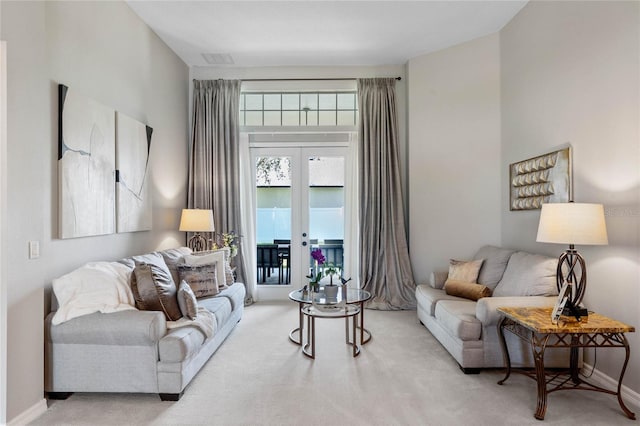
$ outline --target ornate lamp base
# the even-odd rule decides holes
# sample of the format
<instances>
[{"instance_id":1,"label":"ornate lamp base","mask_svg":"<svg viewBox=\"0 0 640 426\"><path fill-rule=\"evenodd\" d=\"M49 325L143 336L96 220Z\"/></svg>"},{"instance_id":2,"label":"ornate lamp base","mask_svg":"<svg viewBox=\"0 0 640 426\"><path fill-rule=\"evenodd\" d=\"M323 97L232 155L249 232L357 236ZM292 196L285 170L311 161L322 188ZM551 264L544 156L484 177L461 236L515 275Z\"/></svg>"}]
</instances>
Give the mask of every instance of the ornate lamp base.
<instances>
[{"instance_id":1,"label":"ornate lamp base","mask_svg":"<svg viewBox=\"0 0 640 426\"><path fill-rule=\"evenodd\" d=\"M207 249L207 243L204 237L203 237L198 233L195 234L195 235L191 237L188 241L188 245L191 250L195 252L204 251Z\"/></svg>"}]
</instances>

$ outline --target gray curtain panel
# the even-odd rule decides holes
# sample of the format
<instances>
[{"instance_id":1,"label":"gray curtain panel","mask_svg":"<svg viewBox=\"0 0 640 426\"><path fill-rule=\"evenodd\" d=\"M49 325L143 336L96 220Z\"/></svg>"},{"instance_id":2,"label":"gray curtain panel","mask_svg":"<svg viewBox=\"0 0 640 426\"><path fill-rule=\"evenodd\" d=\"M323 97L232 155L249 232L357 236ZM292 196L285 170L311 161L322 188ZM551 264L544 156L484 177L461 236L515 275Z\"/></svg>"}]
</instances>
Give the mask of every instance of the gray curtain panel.
<instances>
[{"instance_id":1,"label":"gray curtain panel","mask_svg":"<svg viewBox=\"0 0 640 426\"><path fill-rule=\"evenodd\" d=\"M213 209L216 233L235 231L242 236L240 215L239 120L238 122L241 80L194 80L192 136L190 155L188 204L189 208ZM242 243L240 245L235 263L238 281L244 281L245 269ZM253 296L248 294L249 299Z\"/></svg>"},{"instance_id":2,"label":"gray curtain panel","mask_svg":"<svg viewBox=\"0 0 640 426\"><path fill-rule=\"evenodd\" d=\"M360 119L359 130L360 232L360 280L364 289L372 293L372 298L366 306L371 309L390 310L414 309L416 305L415 298L415 283L412 273L407 244L403 209L398 152L398 141L396 109L395 78L377 78L375 79L358 79L358 92Z\"/></svg>"}]
</instances>

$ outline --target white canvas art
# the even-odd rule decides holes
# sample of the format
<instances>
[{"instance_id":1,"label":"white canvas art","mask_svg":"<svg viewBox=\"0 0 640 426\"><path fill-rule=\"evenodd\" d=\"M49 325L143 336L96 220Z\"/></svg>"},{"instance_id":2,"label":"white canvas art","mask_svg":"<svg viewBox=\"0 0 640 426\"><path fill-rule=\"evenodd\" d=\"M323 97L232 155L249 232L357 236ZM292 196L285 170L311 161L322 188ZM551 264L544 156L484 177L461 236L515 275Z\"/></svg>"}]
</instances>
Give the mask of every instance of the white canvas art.
<instances>
[{"instance_id":1,"label":"white canvas art","mask_svg":"<svg viewBox=\"0 0 640 426\"><path fill-rule=\"evenodd\" d=\"M59 201L59 234L61 239L110 234L115 232L115 110L100 104L89 98L83 96L63 85L59 85L59 136L58 147Z\"/></svg>"},{"instance_id":2,"label":"white canvas art","mask_svg":"<svg viewBox=\"0 0 640 426\"><path fill-rule=\"evenodd\" d=\"M117 229L117 233L148 230L152 229L152 208L148 182L149 178L149 160L150 144L152 129L144 124L137 121L119 112L116 119L116 167Z\"/></svg>"}]
</instances>

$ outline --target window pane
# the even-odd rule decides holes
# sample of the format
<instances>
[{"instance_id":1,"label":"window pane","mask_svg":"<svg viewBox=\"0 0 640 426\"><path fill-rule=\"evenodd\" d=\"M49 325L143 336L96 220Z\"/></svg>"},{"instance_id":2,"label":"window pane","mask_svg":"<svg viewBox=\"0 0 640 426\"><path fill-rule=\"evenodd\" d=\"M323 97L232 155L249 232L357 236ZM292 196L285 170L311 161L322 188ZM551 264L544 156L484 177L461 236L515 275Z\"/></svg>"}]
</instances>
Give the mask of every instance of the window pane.
<instances>
[{"instance_id":1,"label":"window pane","mask_svg":"<svg viewBox=\"0 0 640 426\"><path fill-rule=\"evenodd\" d=\"M338 114L338 118L337 125L355 125L355 111L338 111L337 116Z\"/></svg>"},{"instance_id":2,"label":"window pane","mask_svg":"<svg viewBox=\"0 0 640 426\"><path fill-rule=\"evenodd\" d=\"M280 110L281 108L281 95L279 94L265 94L264 97L264 109L267 110Z\"/></svg>"},{"instance_id":3,"label":"window pane","mask_svg":"<svg viewBox=\"0 0 640 426\"><path fill-rule=\"evenodd\" d=\"M324 110L335 110L336 108L336 95L337 94L334 93L330 94L319 94L319 109Z\"/></svg>"},{"instance_id":4,"label":"window pane","mask_svg":"<svg viewBox=\"0 0 640 426\"><path fill-rule=\"evenodd\" d=\"M245 125L250 126L261 126L262 124L262 111L247 111L245 112L246 116L246 120Z\"/></svg>"},{"instance_id":5,"label":"window pane","mask_svg":"<svg viewBox=\"0 0 640 426\"><path fill-rule=\"evenodd\" d=\"M300 114L300 125L303 126L307 125L310 126L317 126L318 122L316 121L318 120L317 111L308 111L310 112L301 111Z\"/></svg>"},{"instance_id":6,"label":"window pane","mask_svg":"<svg viewBox=\"0 0 640 426\"><path fill-rule=\"evenodd\" d=\"M342 93L344 94L339 94L337 95L337 99L338 109L355 109L355 94L349 93Z\"/></svg>"},{"instance_id":7,"label":"window pane","mask_svg":"<svg viewBox=\"0 0 640 426\"><path fill-rule=\"evenodd\" d=\"M244 110L245 108L244 109L245 101L244 103L245 95L243 94L241 94L240 99L240 110Z\"/></svg>"},{"instance_id":8,"label":"window pane","mask_svg":"<svg viewBox=\"0 0 640 426\"><path fill-rule=\"evenodd\" d=\"M247 110L261 110L262 108L262 95L260 94L246 94L245 104Z\"/></svg>"},{"instance_id":9,"label":"window pane","mask_svg":"<svg viewBox=\"0 0 640 426\"><path fill-rule=\"evenodd\" d=\"M285 110L294 110L298 111L300 108L299 102L300 98L299 94L283 94L282 97L282 109Z\"/></svg>"},{"instance_id":10,"label":"window pane","mask_svg":"<svg viewBox=\"0 0 640 426\"><path fill-rule=\"evenodd\" d=\"M281 124L281 115L280 111L265 111L264 114L264 125L267 126L280 126Z\"/></svg>"},{"instance_id":11,"label":"window pane","mask_svg":"<svg viewBox=\"0 0 640 426\"><path fill-rule=\"evenodd\" d=\"M285 126L296 126L300 125L299 118L300 118L299 113L298 111L283 111L282 114L282 125Z\"/></svg>"},{"instance_id":12,"label":"window pane","mask_svg":"<svg viewBox=\"0 0 640 426\"><path fill-rule=\"evenodd\" d=\"M313 93L314 94L301 94L301 109L306 108L308 108L312 110L316 110L318 109L317 98L317 94Z\"/></svg>"},{"instance_id":13,"label":"window pane","mask_svg":"<svg viewBox=\"0 0 640 426\"><path fill-rule=\"evenodd\" d=\"M319 114L319 125L324 125L335 126L336 124L336 112L334 111L320 111Z\"/></svg>"},{"instance_id":14,"label":"window pane","mask_svg":"<svg viewBox=\"0 0 640 426\"><path fill-rule=\"evenodd\" d=\"M245 112L241 110L239 112L239 121L240 125L244 125L244 116Z\"/></svg>"}]
</instances>

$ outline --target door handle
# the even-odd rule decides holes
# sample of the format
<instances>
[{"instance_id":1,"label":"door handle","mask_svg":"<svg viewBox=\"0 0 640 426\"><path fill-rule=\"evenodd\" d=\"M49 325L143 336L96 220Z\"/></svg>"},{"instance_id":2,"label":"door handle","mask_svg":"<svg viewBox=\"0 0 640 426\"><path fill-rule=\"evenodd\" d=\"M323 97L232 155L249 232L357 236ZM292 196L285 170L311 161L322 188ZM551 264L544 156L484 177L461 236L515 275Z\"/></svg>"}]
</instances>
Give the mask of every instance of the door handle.
<instances>
[{"instance_id":1,"label":"door handle","mask_svg":"<svg viewBox=\"0 0 640 426\"><path fill-rule=\"evenodd\" d=\"M307 237L307 233L302 233L302 237Z\"/></svg>"},{"instance_id":2,"label":"door handle","mask_svg":"<svg viewBox=\"0 0 640 426\"><path fill-rule=\"evenodd\" d=\"M307 246L307 242L305 241L303 241L302 244L302 246Z\"/></svg>"}]
</instances>

